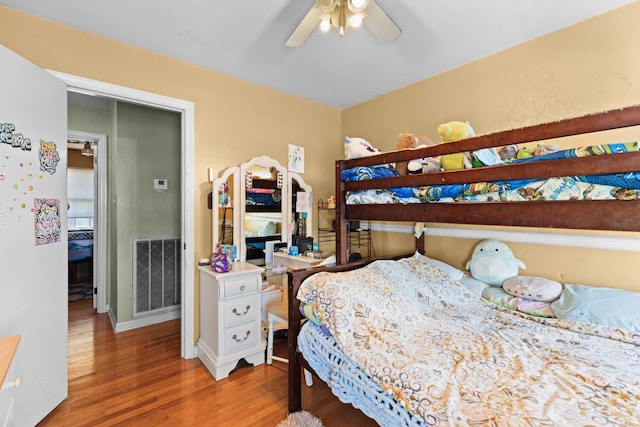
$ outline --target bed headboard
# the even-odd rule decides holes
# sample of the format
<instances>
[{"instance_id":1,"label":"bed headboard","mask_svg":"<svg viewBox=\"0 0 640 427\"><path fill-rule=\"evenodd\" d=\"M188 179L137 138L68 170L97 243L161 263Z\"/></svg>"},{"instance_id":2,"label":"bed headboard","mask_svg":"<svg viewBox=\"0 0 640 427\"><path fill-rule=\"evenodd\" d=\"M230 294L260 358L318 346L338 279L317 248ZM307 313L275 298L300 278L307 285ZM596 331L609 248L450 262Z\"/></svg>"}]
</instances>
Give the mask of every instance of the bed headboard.
<instances>
[{"instance_id":1,"label":"bed headboard","mask_svg":"<svg viewBox=\"0 0 640 427\"><path fill-rule=\"evenodd\" d=\"M337 263L342 264L347 262L347 219L399 221L556 228L627 231L640 231L640 200L568 200L564 201L441 203L346 205L346 192L370 189L537 178L608 174L640 171L640 152L623 153L612 156L594 156L492 166L471 169L394 177L351 182L342 182L340 173L344 170L360 166L371 166L484 148L543 141L555 138L579 135L640 125L640 105L627 108L479 136L452 143L412 150L397 151L351 160L337 160L335 166L336 200Z\"/></svg>"}]
</instances>

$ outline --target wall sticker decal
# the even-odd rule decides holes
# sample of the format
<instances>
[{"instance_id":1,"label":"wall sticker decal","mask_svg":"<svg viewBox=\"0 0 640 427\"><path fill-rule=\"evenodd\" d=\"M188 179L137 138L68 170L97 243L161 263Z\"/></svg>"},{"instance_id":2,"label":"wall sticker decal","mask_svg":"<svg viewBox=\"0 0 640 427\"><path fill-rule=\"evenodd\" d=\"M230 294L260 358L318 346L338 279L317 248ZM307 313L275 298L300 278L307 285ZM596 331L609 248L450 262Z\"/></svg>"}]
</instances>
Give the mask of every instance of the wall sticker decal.
<instances>
[{"instance_id":1,"label":"wall sticker decal","mask_svg":"<svg viewBox=\"0 0 640 427\"><path fill-rule=\"evenodd\" d=\"M34 216L35 246L60 242L61 234L60 199L40 198L34 199Z\"/></svg>"},{"instance_id":2,"label":"wall sticker decal","mask_svg":"<svg viewBox=\"0 0 640 427\"><path fill-rule=\"evenodd\" d=\"M29 138L25 138L21 133L15 133L15 125L11 123L0 123L0 143L10 145L15 148L19 148L25 151L31 151L31 141Z\"/></svg>"},{"instance_id":3,"label":"wall sticker decal","mask_svg":"<svg viewBox=\"0 0 640 427\"><path fill-rule=\"evenodd\" d=\"M60 156L57 150L56 144L53 142L48 142L40 139L40 148L39 152L40 162L40 170L53 174L56 172L57 165L60 159Z\"/></svg>"}]
</instances>

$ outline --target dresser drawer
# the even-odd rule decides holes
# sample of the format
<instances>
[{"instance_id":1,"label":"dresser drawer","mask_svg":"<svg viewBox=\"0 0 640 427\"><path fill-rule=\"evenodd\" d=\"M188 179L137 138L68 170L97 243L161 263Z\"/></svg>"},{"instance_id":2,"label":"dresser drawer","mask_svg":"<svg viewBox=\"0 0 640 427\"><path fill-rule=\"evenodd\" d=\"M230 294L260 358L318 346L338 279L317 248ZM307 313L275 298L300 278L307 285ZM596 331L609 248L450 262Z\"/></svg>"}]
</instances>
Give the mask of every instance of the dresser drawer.
<instances>
[{"instance_id":1,"label":"dresser drawer","mask_svg":"<svg viewBox=\"0 0 640 427\"><path fill-rule=\"evenodd\" d=\"M260 311L261 307L258 298L256 294L252 294L244 297L233 298L225 301L223 306L224 326L225 328L247 322L252 320L255 321L260 315Z\"/></svg>"},{"instance_id":2,"label":"dresser drawer","mask_svg":"<svg viewBox=\"0 0 640 427\"><path fill-rule=\"evenodd\" d=\"M221 285L221 289L222 293L221 297L224 299L249 294L254 294L258 292L259 280L259 276L252 276L234 280L225 280Z\"/></svg>"},{"instance_id":3,"label":"dresser drawer","mask_svg":"<svg viewBox=\"0 0 640 427\"><path fill-rule=\"evenodd\" d=\"M257 322L255 321L227 329L224 332L224 342L225 354L229 355L257 345L260 343L260 329Z\"/></svg>"}]
</instances>

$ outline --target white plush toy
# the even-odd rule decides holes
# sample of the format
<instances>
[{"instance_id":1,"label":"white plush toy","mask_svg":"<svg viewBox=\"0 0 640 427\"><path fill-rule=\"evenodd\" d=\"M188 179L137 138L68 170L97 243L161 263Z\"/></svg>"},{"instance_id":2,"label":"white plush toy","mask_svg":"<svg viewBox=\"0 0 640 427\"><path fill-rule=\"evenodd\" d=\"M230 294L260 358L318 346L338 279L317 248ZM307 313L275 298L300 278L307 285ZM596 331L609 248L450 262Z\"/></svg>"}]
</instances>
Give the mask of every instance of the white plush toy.
<instances>
[{"instance_id":1,"label":"white plush toy","mask_svg":"<svg viewBox=\"0 0 640 427\"><path fill-rule=\"evenodd\" d=\"M521 260L517 259L507 245L495 239L482 240L475 248L470 261L466 264L466 268L471 271L472 276L476 279L493 286L500 287L508 279L517 276L519 268L526 269L525 265Z\"/></svg>"},{"instance_id":2,"label":"white plush toy","mask_svg":"<svg viewBox=\"0 0 640 427\"><path fill-rule=\"evenodd\" d=\"M345 157L347 160L354 159L379 154L382 152L378 149L372 147L370 143L364 139L355 137L351 138L347 136L345 139L345 143L344 147Z\"/></svg>"}]
</instances>

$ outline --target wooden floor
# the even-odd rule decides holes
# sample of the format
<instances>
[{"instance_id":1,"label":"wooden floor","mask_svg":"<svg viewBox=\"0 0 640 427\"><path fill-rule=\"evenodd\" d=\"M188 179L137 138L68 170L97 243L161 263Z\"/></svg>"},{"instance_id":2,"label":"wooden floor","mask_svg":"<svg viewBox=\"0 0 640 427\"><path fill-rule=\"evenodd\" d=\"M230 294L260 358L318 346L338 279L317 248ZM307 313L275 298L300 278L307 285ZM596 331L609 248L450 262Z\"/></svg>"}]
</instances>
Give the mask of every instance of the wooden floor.
<instances>
[{"instance_id":1,"label":"wooden floor","mask_svg":"<svg viewBox=\"0 0 640 427\"><path fill-rule=\"evenodd\" d=\"M107 314L95 314L90 300L69 303L69 393L67 399L42 421L38 426L125 426L142 425L165 426L274 426L287 416L287 364L278 362L240 369L217 383L198 359L186 360L180 358L180 319L160 324L114 334ZM376 426L376 423L349 405L341 404L321 381L317 380L312 388L303 387L303 408L319 417L326 427L339 426ZM275 351L284 351L287 345L282 341Z\"/></svg>"}]
</instances>

